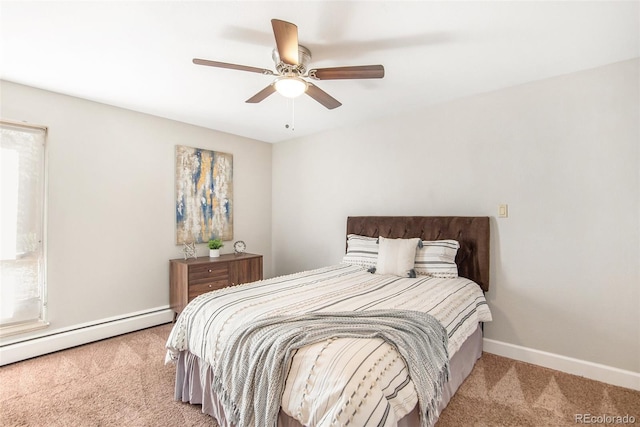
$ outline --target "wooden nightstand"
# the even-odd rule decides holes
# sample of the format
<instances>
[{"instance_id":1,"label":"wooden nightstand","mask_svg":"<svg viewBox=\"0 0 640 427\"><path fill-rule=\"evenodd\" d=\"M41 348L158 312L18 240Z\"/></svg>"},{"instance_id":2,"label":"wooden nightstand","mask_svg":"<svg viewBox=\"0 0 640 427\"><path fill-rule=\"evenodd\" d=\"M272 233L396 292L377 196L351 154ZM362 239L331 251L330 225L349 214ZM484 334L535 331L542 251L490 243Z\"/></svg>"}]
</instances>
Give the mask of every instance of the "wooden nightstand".
<instances>
[{"instance_id":1,"label":"wooden nightstand","mask_svg":"<svg viewBox=\"0 0 640 427\"><path fill-rule=\"evenodd\" d=\"M170 260L170 307L178 316L190 300L201 294L229 286L256 281L263 279L263 259L262 255L243 253L241 254L224 254L217 258L201 257L194 259L176 259Z\"/></svg>"}]
</instances>

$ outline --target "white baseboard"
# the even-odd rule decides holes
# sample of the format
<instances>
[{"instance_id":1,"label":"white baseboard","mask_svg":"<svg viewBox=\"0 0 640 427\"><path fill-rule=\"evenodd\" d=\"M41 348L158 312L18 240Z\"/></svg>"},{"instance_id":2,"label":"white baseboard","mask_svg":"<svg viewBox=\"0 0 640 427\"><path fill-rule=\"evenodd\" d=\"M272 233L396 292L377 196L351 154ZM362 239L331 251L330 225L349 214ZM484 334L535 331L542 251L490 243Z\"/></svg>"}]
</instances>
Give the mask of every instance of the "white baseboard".
<instances>
[{"instance_id":1,"label":"white baseboard","mask_svg":"<svg viewBox=\"0 0 640 427\"><path fill-rule=\"evenodd\" d=\"M483 350L490 353L528 363L591 379L618 386L636 390L640 390L640 373L620 369L613 367L542 351L494 340L485 338L483 340Z\"/></svg>"},{"instance_id":2,"label":"white baseboard","mask_svg":"<svg viewBox=\"0 0 640 427\"><path fill-rule=\"evenodd\" d=\"M123 315L83 324L61 330L45 332L40 336L30 338L26 340L3 345L0 349L0 366L84 344L147 328L173 321L174 312L166 306L152 309Z\"/></svg>"}]
</instances>

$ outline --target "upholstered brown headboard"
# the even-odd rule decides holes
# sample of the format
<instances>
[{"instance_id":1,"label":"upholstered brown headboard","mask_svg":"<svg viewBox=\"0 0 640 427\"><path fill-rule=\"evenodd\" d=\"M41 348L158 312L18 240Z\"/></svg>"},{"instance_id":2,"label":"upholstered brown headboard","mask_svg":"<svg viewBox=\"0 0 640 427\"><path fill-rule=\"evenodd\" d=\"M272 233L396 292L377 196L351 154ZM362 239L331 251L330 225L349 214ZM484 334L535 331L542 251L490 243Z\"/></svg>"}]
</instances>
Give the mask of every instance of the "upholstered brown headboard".
<instances>
[{"instance_id":1,"label":"upholstered brown headboard","mask_svg":"<svg viewBox=\"0 0 640 427\"><path fill-rule=\"evenodd\" d=\"M468 278L479 284L484 291L489 291L490 251L490 222L489 217L451 217L393 216L357 216L347 218L347 234L357 234L371 237L406 238L413 238L418 237L424 240L433 240L452 239L457 240L460 244L456 259L460 276Z\"/></svg>"}]
</instances>

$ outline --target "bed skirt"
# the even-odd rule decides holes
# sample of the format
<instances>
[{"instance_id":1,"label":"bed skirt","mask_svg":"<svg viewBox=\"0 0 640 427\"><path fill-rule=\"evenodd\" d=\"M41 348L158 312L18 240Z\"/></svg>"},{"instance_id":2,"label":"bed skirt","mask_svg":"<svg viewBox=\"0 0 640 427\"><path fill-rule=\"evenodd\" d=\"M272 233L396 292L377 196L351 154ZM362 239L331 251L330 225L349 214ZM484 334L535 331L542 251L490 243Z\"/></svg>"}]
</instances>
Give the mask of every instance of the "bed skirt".
<instances>
[{"instance_id":1,"label":"bed skirt","mask_svg":"<svg viewBox=\"0 0 640 427\"><path fill-rule=\"evenodd\" d=\"M179 356L176 372L175 399L193 404L202 404L202 412L215 418L221 427L234 427L226 421L222 407L212 387L212 371L207 364L202 362L198 357L187 351L182 351ZM477 360L482 356L482 330L479 324L475 332L466 340L450 360L450 377L444 387L437 415L445 408L456 391L470 373ZM418 411L417 407L398 422L398 427L411 427L420 426ZM278 427L301 427L300 423L290 417L281 410L278 419ZM433 423L437 420L438 416L436 416Z\"/></svg>"}]
</instances>

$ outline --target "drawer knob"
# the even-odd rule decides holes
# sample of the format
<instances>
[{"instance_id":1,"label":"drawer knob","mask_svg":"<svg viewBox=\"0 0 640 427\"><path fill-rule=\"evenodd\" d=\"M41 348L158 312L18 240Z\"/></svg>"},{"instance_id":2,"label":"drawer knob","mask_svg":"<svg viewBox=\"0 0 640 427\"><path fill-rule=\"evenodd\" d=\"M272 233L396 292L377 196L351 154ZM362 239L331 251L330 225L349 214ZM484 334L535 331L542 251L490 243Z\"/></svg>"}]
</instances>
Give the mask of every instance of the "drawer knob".
<instances>
[{"instance_id":1,"label":"drawer knob","mask_svg":"<svg viewBox=\"0 0 640 427\"><path fill-rule=\"evenodd\" d=\"M212 271L213 270L209 269L208 272L211 273Z\"/></svg>"},{"instance_id":2,"label":"drawer knob","mask_svg":"<svg viewBox=\"0 0 640 427\"><path fill-rule=\"evenodd\" d=\"M212 287L211 283L210 285L208 285L209 288L213 288Z\"/></svg>"}]
</instances>

